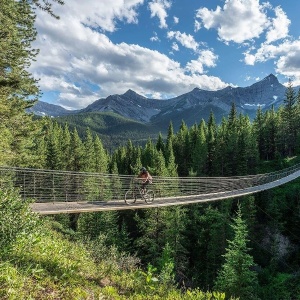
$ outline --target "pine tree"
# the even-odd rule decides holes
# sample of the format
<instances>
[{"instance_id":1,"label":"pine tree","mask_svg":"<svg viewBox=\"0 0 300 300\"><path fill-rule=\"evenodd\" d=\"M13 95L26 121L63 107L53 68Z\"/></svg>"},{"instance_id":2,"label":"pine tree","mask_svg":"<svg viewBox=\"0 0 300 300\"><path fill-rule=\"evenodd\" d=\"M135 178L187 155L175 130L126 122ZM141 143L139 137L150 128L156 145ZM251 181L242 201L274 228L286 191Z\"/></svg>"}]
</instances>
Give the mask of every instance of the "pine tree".
<instances>
[{"instance_id":1,"label":"pine tree","mask_svg":"<svg viewBox=\"0 0 300 300\"><path fill-rule=\"evenodd\" d=\"M34 140L34 144L35 144L34 148L32 149L35 153L38 158L39 158L36 162L31 164L32 165L28 165L28 167L36 168L40 169L44 169L46 166L46 153L47 153L45 137L41 135L37 135Z\"/></svg>"},{"instance_id":2,"label":"pine tree","mask_svg":"<svg viewBox=\"0 0 300 300\"><path fill-rule=\"evenodd\" d=\"M61 170L70 170L70 166L71 164L70 160L71 154L71 136L68 125L66 124L65 123L63 130L60 143L61 147Z\"/></svg>"},{"instance_id":3,"label":"pine tree","mask_svg":"<svg viewBox=\"0 0 300 300\"><path fill-rule=\"evenodd\" d=\"M52 3L48 0L32 0L31 3L40 9L47 12L48 13L53 17L57 19L59 19L59 16L55 14L52 8ZM53 2L62 5L64 4L64 1L62 0L50 0Z\"/></svg>"},{"instance_id":4,"label":"pine tree","mask_svg":"<svg viewBox=\"0 0 300 300\"><path fill-rule=\"evenodd\" d=\"M269 160L273 160L277 156L278 150L278 131L279 121L276 113L274 109L274 107L273 106L271 110L266 112L265 119L265 130L266 150L266 159Z\"/></svg>"},{"instance_id":5,"label":"pine tree","mask_svg":"<svg viewBox=\"0 0 300 300\"><path fill-rule=\"evenodd\" d=\"M188 128L184 121L182 121L180 128L177 134L175 135L173 143L173 148L177 166L178 164L178 172L179 176L186 176L188 175L189 163L188 161L190 157L188 152L189 146L189 133Z\"/></svg>"},{"instance_id":6,"label":"pine tree","mask_svg":"<svg viewBox=\"0 0 300 300\"><path fill-rule=\"evenodd\" d=\"M103 212L96 212L81 214L78 220L78 232L82 235L91 239L95 239L101 234L106 235L106 245L108 246L117 245L119 238L118 211L105 211Z\"/></svg>"},{"instance_id":7,"label":"pine tree","mask_svg":"<svg viewBox=\"0 0 300 300\"><path fill-rule=\"evenodd\" d=\"M86 133L85 139L83 143L84 148L83 161L83 171L90 172L95 172L95 150L93 138L91 131L89 128L87 128Z\"/></svg>"},{"instance_id":8,"label":"pine tree","mask_svg":"<svg viewBox=\"0 0 300 300\"><path fill-rule=\"evenodd\" d=\"M168 170L168 176L173 177L178 177L177 166L177 165L175 162L175 158L174 154L173 149L172 139L170 139L167 144L165 154L166 152L165 156L166 166Z\"/></svg>"},{"instance_id":9,"label":"pine tree","mask_svg":"<svg viewBox=\"0 0 300 300\"><path fill-rule=\"evenodd\" d=\"M215 279L219 265L222 263L222 255L224 253L226 230L226 221L227 221L222 212L210 205L205 207L201 204L195 204L190 207L189 214L188 234L187 237L189 241L189 253L191 265L190 266L191 271L190 272L198 285L205 287L210 286Z\"/></svg>"},{"instance_id":10,"label":"pine tree","mask_svg":"<svg viewBox=\"0 0 300 300\"><path fill-rule=\"evenodd\" d=\"M211 111L210 116L208 121L207 138L206 136L207 146L207 153L206 170L206 174L210 176L213 175L214 167L216 156L216 140L217 128L214 115Z\"/></svg>"},{"instance_id":11,"label":"pine tree","mask_svg":"<svg viewBox=\"0 0 300 300\"><path fill-rule=\"evenodd\" d=\"M164 218L164 209L160 208L154 208L145 210L144 215L136 214L135 218L137 225L138 230L142 234L135 241L137 248L138 252L138 256L143 260L148 263L155 264L157 263L159 253L162 253L162 250L165 244L165 238L164 231L165 227Z\"/></svg>"},{"instance_id":12,"label":"pine tree","mask_svg":"<svg viewBox=\"0 0 300 300\"><path fill-rule=\"evenodd\" d=\"M158 138L156 144L156 148L159 152L160 149L164 154L165 150L165 145L163 140L162 135L163 134L159 133Z\"/></svg>"},{"instance_id":13,"label":"pine tree","mask_svg":"<svg viewBox=\"0 0 300 300\"><path fill-rule=\"evenodd\" d=\"M122 147L118 147L115 152L114 152L112 156L112 160L116 162L118 171L121 174L129 175L128 170L125 159L126 159L126 150L124 146L120 146Z\"/></svg>"},{"instance_id":14,"label":"pine tree","mask_svg":"<svg viewBox=\"0 0 300 300\"><path fill-rule=\"evenodd\" d=\"M228 247L224 256L225 260L219 273L215 283L215 288L220 291L224 292L229 297L238 297L241 299L248 300L252 299L255 300L259 299L257 293L258 282L256 273L251 269L255 265L252 257L249 253L250 249L247 247L248 239L248 234L246 222L242 218L241 209L239 205L236 217L234 218L234 222L231 226L234 233L234 239L228 241Z\"/></svg>"},{"instance_id":15,"label":"pine tree","mask_svg":"<svg viewBox=\"0 0 300 300\"><path fill-rule=\"evenodd\" d=\"M94 139L94 156L95 162L94 171L100 173L107 173L108 169L108 157L101 141L98 135L96 135Z\"/></svg>"},{"instance_id":16,"label":"pine tree","mask_svg":"<svg viewBox=\"0 0 300 300\"><path fill-rule=\"evenodd\" d=\"M226 166L225 171L226 169L226 176L232 176L237 175L237 170L238 148L238 137L239 133L237 112L236 107L234 103L232 103L232 106L229 114L227 127L226 140L227 149L225 158Z\"/></svg>"},{"instance_id":17,"label":"pine tree","mask_svg":"<svg viewBox=\"0 0 300 300\"><path fill-rule=\"evenodd\" d=\"M150 166L150 168L154 167L153 162L154 157L157 152L157 151L151 139L149 138L145 146L143 151L142 152L142 162L143 166L149 169Z\"/></svg>"},{"instance_id":18,"label":"pine tree","mask_svg":"<svg viewBox=\"0 0 300 300\"><path fill-rule=\"evenodd\" d=\"M75 128L71 136L71 163L70 170L73 171L82 171L84 166L84 159L83 161L84 155L84 148L83 143L81 139L78 134L77 129Z\"/></svg>"},{"instance_id":19,"label":"pine tree","mask_svg":"<svg viewBox=\"0 0 300 300\"><path fill-rule=\"evenodd\" d=\"M196 129L194 138L192 142L193 147L192 152L192 168L195 172L197 176L201 176L205 175L205 167L207 155L207 147L206 143L205 126L206 126L204 120L202 120L197 131Z\"/></svg>"},{"instance_id":20,"label":"pine tree","mask_svg":"<svg viewBox=\"0 0 300 300\"><path fill-rule=\"evenodd\" d=\"M148 209L143 216L137 215L135 216L139 230L142 234L135 242L140 252L139 255L143 260L156 266L160 265L161 256L167 243L170 247L175 264L176 271L181 272L186 268L186 254L184 234L186 229L187 221L185 214L185 210L181 207L176 207L174 208L170 208Z\"/></svg>"},{"instance_id":21,"label":"pine tree","mask_svg":"<svg viewBox=\"0 0 300 300\"><path fill-rule=\"evenodd\" d=\"M300 153L300 88L299 88L297 93L296 100L296 122L297 126L296 131L297 129L296 136L296 154Z\"/></svg>"},{"instance_id":22,"label":"pine tree","mask_svg":"<svg viewBox=\"0 0 300 300\"><path fill-rule=\"evenodd\" d=\"M138 146L133 149L132 162L130 163L131 173L132 174L138 174L140 171L142 165L142 148Z\"/></svg>"},{"instance_id":23,"label":"pine tree","mask_svg":"<svg viewBox=\"0 0 300 300\"><path fill-rule=\"evenodd\" d=\"M166 167L165 159L162 151L161 150L159 151L154 151L153 160L151 163L152 166L155 166L151 168L151 172L153 175L162 176L168 176L168 171Z\"/></svg>"},{"instance_id":24,"label":"pine tree","mask_svg":"<svg viewBox=\"0 0 300 300\"><path fill-rule=\"evenodd\" d=\"M256 116L253 124L256 136L257 136L257 140L259 155L261 159L264 159L266 155L266 149L265 134L264 130L265 126L264 116L261 107L259 107L256 113Z\"/></svg>"},{"instance_id":25,"label":"pine tree","mask_svg":"<svg viewBox=\"0 0 300 300\"><path fill-rule=\"evenodd\" d=\"M60 143L60 129L59 125L55 122L50 121L46 143L47 152L46 153L46 166L48 169L55 170L60 170L61 168L61 151L59 143Z\"/></svg>"},{"instance_id":26,"label":"pine tree","mask_svg":"<svg viewBox=\"0 0 300 300\"><path fill-rule=\"evenodd\" d=\"M227 134L228 120L224 117L223 117L220 125L217 129L216 141L215 142L215 163L213 164L213 168L212 173L216 176L226 176L226 161L227 141Z\"/></svg>"},{"instance_id":27,"label":"pine tree","mask_svg":"<svg viewBox=\"0 0 300 300\"><path fill-rule=\"evenodd\" d=\"M254 172L256 168L258 157L257 146L254 138L252 133L252 129L249 117L240 115L239 120L239 125L238 146L237 169L237 175L243 175L250 174Z\"/></svg>"},{"instance_id":28,"label":"pine tree","mask_svg":"<svg viewBox=\"0 0 300 300\"><path fill-rule=\"evenodd\" d=\"M39 158L34 150L36 146L34 143L35 138L39 133L42 126L39 122L33 121L32 115L27 114L25 110L33 105L39 96L39 89L37 85L37 80L27 71L31 63L37 56L38 50L32 49L31 44L35 40L37 32L34 27L35 18L36 16L32 4L38 5L39 1L22 1L2 0L0 7L0 102L0 163L9 165L8 164L20 166L34 166L39 163Z\"/></svg>"},{"instance_id":29,"label":"pine tree","mask_svg":"<svg viewBox=\"0 0 300 300\"><path fill-rule=\"evenodd\" d=\"M122 191L122 182L118 175L118 171L117 162L115 161L115 157L113 157L110 164L110 174L112 174L111 178L110 179L112 195L112 199L120 199L124 197L124 195Z\"/></svg>"},{"instance_id":30,"label":"pine tree","mask_svg":"<svg viewBox=\"0 0 300 300\"><path fill-rule=\"evenodd\" d=\"M187 226L188 226L187 211L183 206L173 206L175 207L165 208L165 216L164 220L165 224L165 228L164 232L165 236L165 246L169 245L172 253L172 257L175 265L174 266L176 274L184 274L186 270L187 266L187 260L186 237L185 237Z\"/></svg>"},{"instance_id":31,"label":"pine tree","mask_svg":"<svg viewBox=\"0 0 300 300\"><path fill-rule=\"evenodd\" d=\"M296 99L296 94L293 88L292 83L290 80L286 89L285 97L284 102L284 108L282 112L283 114L284 135L286 143L286 153L289 157L293 155L295 151L296 137L296 129L298 125L297 123L296 125L296 105L295 107Z\"/></svg>"},{"instance_id":32,"label":"pine tree","mask_svg":"<svg viewBox=\"0 0 300 300\"><path fill-rule=\"evenodd\" d=\"M33 10L30 5L29 1L19 1L3 0L1 3L1 18L0 53L0 87L1 95L6 95L14 105L15 107L19 106L24 108L33 104L33 101L25 103L23 101L28 99L29 94L36 98L39 92L39 91L35 80L27 70L30 65L31 61L33 61L38 53L37 49L31 49L31 43L35 40L37 33L34 27L35 17L36 17Z\"/></svg>"}]
</instances>

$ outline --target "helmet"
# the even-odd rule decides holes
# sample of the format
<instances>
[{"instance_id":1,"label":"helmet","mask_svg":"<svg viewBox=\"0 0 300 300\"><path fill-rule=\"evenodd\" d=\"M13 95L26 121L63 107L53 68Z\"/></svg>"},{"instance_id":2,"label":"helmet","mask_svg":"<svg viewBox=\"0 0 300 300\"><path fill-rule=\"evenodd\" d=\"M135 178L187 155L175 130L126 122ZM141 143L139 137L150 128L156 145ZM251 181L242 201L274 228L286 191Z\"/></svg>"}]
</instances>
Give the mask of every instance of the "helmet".
<instances>
[{"instance_id":1,"label":"helmet","mask_svg":"<svg viewBox=\"0 0 300 300\"><path fill-rule=\"evenodd\" d=\"M148 171L147 170L145 167L143 167L139 170L144 173Z\"/></svg>"}]
</instances>

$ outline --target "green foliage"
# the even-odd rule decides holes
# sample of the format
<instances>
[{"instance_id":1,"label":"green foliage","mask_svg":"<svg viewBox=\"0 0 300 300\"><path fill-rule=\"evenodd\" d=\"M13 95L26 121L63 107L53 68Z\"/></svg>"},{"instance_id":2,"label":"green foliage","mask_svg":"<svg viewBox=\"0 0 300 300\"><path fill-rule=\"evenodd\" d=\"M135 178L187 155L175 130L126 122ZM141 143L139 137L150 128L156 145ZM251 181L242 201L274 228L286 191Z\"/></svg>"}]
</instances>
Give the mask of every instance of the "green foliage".
<instances>
[{"instance_id":1,"label":"green foliage","mask_svg":"<svg viewBox=\"0 0 300 300\"><path fill-rule=\"evenodd\" d=\"M261 281L265 283L260 289L260 294L262 299L271 299L278 300L285 299L290 300L295 299L299 299L300 295L300 280L299 275L295 274L281 273L277 273L273 274L266 270L260 275Z\"/></svg>"},{"instance_id":2,"label":"green foliage","mask_svg":"<svg viewBox=\"0 0 300 300\"><path fill-rule=\"evenodd\" d=\"M76 231L87 238L95 239L101 234L106 236L107 246L118 245L119 238L118 215L118 211L106 211L102 212L95 212L87 214L81 214L78 220L78 227Z\"/></svg>"},{"instance_id":3,"label":"green foliage","mask_svg":"<svg viewBox=\"0 0 300 300\"><path fill-rule=\"evenodd\" d=\"M139 270L137 273L137 278L138 276L140 283L141 281L142 293L149 295L151 295L155 290L159 281L155 274L157 271L157 269L150 264L147 265L147 269L148 270L144 271Z\"/></svg>"},{"instance_id":4,"label":"green foliage","mask_svg":"<svg viewBox=\"0 0 300 300\"><path fill-rule=\"evenodd\" d=\"M54 119L61 124L68 123L72 130L76 129L82 138L85 134L87 126L93 134L98 135L106 149L113 150L117 147L125 144L130 139L135 144L139 144L144 145L149 137L156 139L158 132L163 129L154 124L146 124L131 120L111 112L94 112L90 113L85 113L60 117ZM166 134L162 131L162 135Z\"/></svg>"},{"instance_id":5,"label":"green foliage","mask_svg":"<svg viewBox=\"0 0 300 300\"><path fill-rule=\"evenodd\" d=\"M0 250L3 254L9 250L15 244L17 240L27 235L31 235L32 231L37 227L38 222L38 218L30 212L29 204L21 199L18 192L13 190L7 189L1 189L0 194Z\"/></svg>"},{"instance_id":6,"label":"green foliage","mask_svg":"<svg viewBox=\"0 0 300 300\"><path fill-rule=\"evenodd\" d=\"M33 122L32 117L25 112L25 109L31 106L37 98L39 91L36 81L28 71L31 62L36 56L38 51L31 48L31 44L34 40L36 36L36 31L34 27L35 15L29 1L21 1L1 0L0 14L1 18L0 29L0 126L0 164L13 165L34 166L38 158L30 151L34 149L34 137L40 129L39 122Z\"/></svg>"},{"instance_id":7,"label":"green foliage","mask_svg":"<svg viewBox=\"0 0 300 300\"><path fill-rule=\"evenodd\" d=\"M159 270L159 279L162 284L169 286L175 286L175 265L173 256L173 252L168 242L163 249L163 251L161 257L158 262Z\"/></svg>"},{"instance_id":8,"label":"green foliage","mask_svg":"<svg viewBox=\"0 0 300 300\"><path fill-rule=\"evenodd\" d=\"M291 80L289 80L288 86L287 86L285 95L284 104L282 112L283 122L283 128L282 128L284 136L285 148L285 152L288 156L292 156L295 152L296 132L298 126L297 122L297 118L296 114L297 112L295 104L296 102L296 94L293 88Z\"/></svg>"},{"instance_id":9,"label":"green foliage","mask_svg":"<svg viewBox=\"0 0 300 300\"><path fill-rule=\"evenodd\" d=\"M225 260L216 280L216 287L220 290L225 291L227 295L238 297L245 300L249 299L258 300L257 291L258 284L257 275L251 269L254 265L253 257L248 253L250 249L247 246L248 239L247 236L248 235L246 223L243 221L240 206L237 211L237 215L231 228L234 230L234 238L232 241L228 241L229 245L224 256Z\"/></svg>"}]
</instances>

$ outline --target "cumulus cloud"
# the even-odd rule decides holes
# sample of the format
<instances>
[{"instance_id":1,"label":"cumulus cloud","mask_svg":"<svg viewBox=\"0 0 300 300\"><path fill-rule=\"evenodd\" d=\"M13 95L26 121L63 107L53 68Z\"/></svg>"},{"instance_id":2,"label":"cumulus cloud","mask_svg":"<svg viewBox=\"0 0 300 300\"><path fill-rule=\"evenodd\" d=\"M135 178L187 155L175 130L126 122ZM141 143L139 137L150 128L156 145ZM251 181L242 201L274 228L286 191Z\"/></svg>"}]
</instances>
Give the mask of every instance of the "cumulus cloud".
<instances>
[{"instance_id":1,"label":"cumulus cloud","mask_svg":"<svg viewBox=\"0 0 300 300\"><path fill-rule=\"evenodd\" d=\"M179 47L177 43L175 42L173 42L172 47L173 50L175 51L179 51Z\"/></svg>"},{"instance_id":2,"label":"cumulus cloud","mask_svg":"<svg viewBox=\"0 0 300 300\"><path fill-rule=\"evenodd\" d=\"M275 12L276 18L272 19L272 23L266 35L266 43L270 43L288 36L288 29L291 22L287 17L287 16L280 6L275 8Z\"/></svg>"},{"instance_id":3,"label":"cumulus cloud","mask_svg":"<svg viewBox=\"0 0 300 300\"><path fill-rule=\"evenodd\" d=\"M155 34L149 39L154 42L160 41L160 38L159 40L158 36L156 32L152 33Z\"/></svg>"},{"instance_id":4,"label":"cumulus cloud","mask_svg":"<svg viewBox=\"0 0 300 300\"><path fill-rule=\"evenodd\" d=\"M40 49L40 53L36 62L33 63L30 70L36 78L40 78L40 86L43 92L55 92L58 96L58 103L66 108L80 109L84 107L98 99L113 94L121 94L130 88L143 95L163 95L172 97L189 91L195 87L212 90L223 88L228 84L215 77L205 76L181 66L178 62L159 52L138 45L123 43L113 43L104 32L83 24L82 20L87 20L83 14L80 18L73 15L66 8L57 13L61 16L60 20L54 20L49 16L40 11L37 18L36 25L39 33L34 46ZM179 43L192 49L197 49L197 44L191 36L174 31L171 36ZM116 21L110 22L106 21L104 28L113 30ZM99 26L101 18L89 19L90 24L96 20ZM205 66L209 66L208 62L200 61ZM129 6L125 13L126 17L130 10ZM135 6L139 1L130 1ZM178 46L175 42L173 46L174 51ZM111 18L115 19L116 15L112 13ZM128 23L134 20L127 18ZM125 18L119 15L120 20ZM109 2L112 7L114 2Z\"/></svg>"},{"instance_id":5,"label":"cumulus cloud","mask_svg":"<svg viewBox=\"0 0 300 300\"><path fill-rule=\"evenodd\" d=\"M154 0L149 3L149 8L151 12L151 17L158 17L160 23L159 27L162 28L166 28L168 27L166 21L167 15L168 17L167 11L171 6L171 2L166 0Z\"/></svg>"},{"instance_id":6,"label":"cumulus cloud","mask_svg":"<svg viewBox=\"0 0 300 300\"><path fill-rule=\"evenodd\" d=\"M65 1L65 5L61 6L54 3L53 5L53 9L55 13L63 18L67 16L71 16L75 19L84 24L95 28L101 28L101 30L106 31L112 32L116 30L117 21L122 21L128 23L138 23L137 15L137 9L142 3L143 5L144 0L119 0L115 1L107 0L96 1L90 0L86 0L84 1ZM40 15L42 14L39 10L38 13Z\"/></svg>"},{"instance_id":7,"label":"cumulus cloud","mask_svg":"<svg viewBox=\"0 0 300 300\"><path fill-rule=\"evenodd\" d=\"M194 32L196 32L200 30L201 28L201 23L199 21L195 20L194 25Z\"/></svg>"},{"instance_id":8,"label":"cumulus cloud","mask_svg":"<svg viewBox=\"0 0 300 300\"><path fill-rule=\"evenodd\" d=\"M273 45L265 43L258 49L254 53L248 52L245 53L245 63L249 65L253 65L257 62L265 62L271 59L275 60L276 72L282 74L292 79L300 85L300 39L292 41L286 40L278 45Z\"/></svg>"},{"instance_id":9,"label":"cumulus cloud","mask_svg":"<svg viewBox=\"0 0 300 300\"><path fill-rule=\"evenodd\" d=\"M210 10L206 8L200 8L197 12L196 17L201 19L203 26L207 29L215 28L217 30L219 38L225 42L228 42L232 41L238 43L242 43L247 40L258 38L269 25L268 19L264 11L265 7L264 5L260 5L258 0L226 0L222 9L219 5L215 10Z\"/></svg>"},{"instance_id":10,"label":"cumulus cloud","mask_svg":"<svg viewBox=\"0 0 300 300\"><path fill-rule=\"evenodd\" d=\"M193 74L201 74L205 73L204 68L205 67L214 67L216 66L216 62L218 58L218 56L214 54L211 50L202 50L201 52L200 50L199 56L197 60L193 60L187 63L186 69L192 73Z\"/></svg>"},{"instance_id":11,"label":"cumulus cloud","mask_svg":"<svg viewBox=\"0 0 300 300\"><path fill-rule=\"evenodd\" d=\"M185 47L193 50L196 51L198 47L198 43L197 43L192 35L184 33L182 33L178 31L169 31L167 35L168 38L171 39L176 39L181 45Z\"/></svg>"},{"instance_id":12,"label":"cumulus cloud","mask_svg":"<svg viewBox=\"0 0 300 300\"><path fill-rule=\"evenodd\" d=\"M227 44L234 42L240 44L247 49L244 52L244 61L246 65L254 65L257 63L263 63L270 60L274 60L275 72L293 79L295 83L300 81L300 58L299 40L293 40L289 35L289 27L291 22L284 11L280 6L274 8L269 2L261 3L257 0L225 0L223 7L217 6L215 10L210 10L205 7L198 9L196 16L203 27L207 29L216 29L220 40ZM201 72L202 65L198 63L198 68ZM272 18L270 12L276 15Z\"/></svg>"}]
</instances>

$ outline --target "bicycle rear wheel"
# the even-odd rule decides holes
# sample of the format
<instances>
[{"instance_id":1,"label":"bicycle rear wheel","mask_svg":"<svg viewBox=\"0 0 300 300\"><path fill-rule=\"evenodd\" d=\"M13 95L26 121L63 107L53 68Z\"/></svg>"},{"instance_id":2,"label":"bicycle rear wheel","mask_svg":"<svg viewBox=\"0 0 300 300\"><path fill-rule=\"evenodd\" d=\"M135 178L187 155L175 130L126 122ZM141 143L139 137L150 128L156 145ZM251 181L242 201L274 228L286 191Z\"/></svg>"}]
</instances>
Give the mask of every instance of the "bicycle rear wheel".
<instances>
[{"instance_id":1,"label":"bicycle rear wheel","mask_svg":"<svg viewBox=\"0 0 300 300\"><path fill-rule=\"evenodd\" d=\"M143 195L144 197L145 202L149 204L153 202L154 198L154 194L153 190L147 190L147 192Z\"/></svg>"},{"instance_id":2,"label":"bicycle rear wheel","mask_svg":"<svg viewBox=\"0 0 300 300\"><path fill-rule=\"evenodd\" d=\"M128 190L125 194L125 199L124 199L126 204L131 205L129 204L134 204L136 201L137 197L135 192L131 190Z\"/></svg>"}]
</instances>

